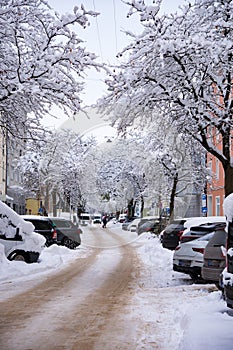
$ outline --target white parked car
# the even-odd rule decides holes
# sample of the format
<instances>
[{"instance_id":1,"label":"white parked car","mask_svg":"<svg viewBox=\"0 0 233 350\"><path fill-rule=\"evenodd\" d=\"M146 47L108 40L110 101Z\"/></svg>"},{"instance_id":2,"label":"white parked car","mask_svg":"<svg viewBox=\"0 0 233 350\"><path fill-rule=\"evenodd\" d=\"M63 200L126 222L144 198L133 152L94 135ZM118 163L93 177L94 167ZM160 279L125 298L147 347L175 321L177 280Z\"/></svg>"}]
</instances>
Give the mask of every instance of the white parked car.
<instances>
[{"instance_id":1,"label":"white parked car","mask_svg":"<svg viewBox=\"0 0 233 350\"><path fill-rule=\"evenodd\" d=\"M138 219L135 219L128 225L127 230L132 232L136 232L138 225L141 220L141 218L136 218Z\"/></svg>"},{"instance_id":2,"label":"white parked car","mask_svg":"<svg viewBox=\"0 0 233 350\"><path fill-rule=\"evenodd\" d=\"M17 260L24 261L30 263L38 261L39 256L42 250L45 246L46 239L39 234L34 232L34 228L33 224L24 220L14 211L4 203L0 202L0 244L4 247L4 251L6 256L9 260Z\"/></svg>"},{"instance_id":3,"label":"white parked car","mask_svg":"<svg viewBox=\"0 0 233 350\"><path fill-rule=\"evenodd\" d=\"M122 223L126 220L127 214L120 214L118 220L118 222Z\"/></svg>"},{"instance_id":4,"label":"white parked car","mask_svg":"<svg viewBox=\"0 0 233 350\"><path fill-rule=\"evenodd\" d=\"M215 232L211 232L200 238L184 243L178 245L175 250L173 256L173 270L176 271L187 274L193 279L201 278L201 274L202 268L204 261L204 254L205 248L208 242L213 236Z\"/></svg>"}]
</instances>

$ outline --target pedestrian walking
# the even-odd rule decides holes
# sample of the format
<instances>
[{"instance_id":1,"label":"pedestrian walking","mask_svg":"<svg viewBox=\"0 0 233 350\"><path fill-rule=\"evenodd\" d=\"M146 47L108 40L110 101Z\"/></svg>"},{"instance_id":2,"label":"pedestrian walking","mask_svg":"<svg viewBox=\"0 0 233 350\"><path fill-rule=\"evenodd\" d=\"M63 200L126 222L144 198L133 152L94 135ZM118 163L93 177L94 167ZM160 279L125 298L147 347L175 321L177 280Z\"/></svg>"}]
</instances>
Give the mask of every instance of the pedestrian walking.
<instances>
[{"instance_id":1,"label":"pedestrian walking","mask_svg":"<svg viewBox=\"0 0 233 350\"><path fill-rule=\"evenodd\" d=\"M105 228L106 228L107 221L107 217L105 214L102 218L102 227Z\"/></svg>"}]
</instances>

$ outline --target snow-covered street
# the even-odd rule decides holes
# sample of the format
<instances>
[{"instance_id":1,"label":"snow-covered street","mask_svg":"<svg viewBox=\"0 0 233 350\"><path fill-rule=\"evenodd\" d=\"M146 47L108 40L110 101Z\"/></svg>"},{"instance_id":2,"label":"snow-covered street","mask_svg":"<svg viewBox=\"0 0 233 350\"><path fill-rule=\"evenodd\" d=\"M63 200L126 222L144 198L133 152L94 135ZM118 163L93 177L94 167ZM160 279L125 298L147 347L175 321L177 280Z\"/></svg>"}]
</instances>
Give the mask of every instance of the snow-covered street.
<instances>
[{"instance_id":1,"label":"snow-covered street","mask_svg":"<svg viewBox=\"0 0 233 350\"><path fill-rule=\"evenodd\" d=\"M51 246L42 253L40 263L28 265L22 262L10 262L4 259L1 268L0 288L1 294L1 350L46 349L148 349L175 350L232 349L232 340L231 331L233 320L233 311L227 308L215 286L210 284L193 284L188 276L172 271L172 252L162 248L158 239L144 234L138 238L136 234L121 230L121 226L117 224L110 228L103 229L99 226L84 229L82 246L75 251L62 247Z\"/></svg>"}]
</instances>

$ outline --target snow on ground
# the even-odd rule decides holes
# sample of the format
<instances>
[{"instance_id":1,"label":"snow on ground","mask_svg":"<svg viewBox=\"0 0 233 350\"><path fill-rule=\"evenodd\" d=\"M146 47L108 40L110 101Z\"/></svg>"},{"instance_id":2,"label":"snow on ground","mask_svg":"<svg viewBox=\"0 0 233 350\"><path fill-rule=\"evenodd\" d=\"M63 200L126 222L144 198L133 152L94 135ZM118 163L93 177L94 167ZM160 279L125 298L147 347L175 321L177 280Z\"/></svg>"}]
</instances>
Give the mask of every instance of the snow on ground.
<instances>
[{"instance_id":1,"label":"snow on ground","mask_svg":"<svg viewBox=\"0 0 233 350\"><path fill-rule=\"evenodd\" d=\"M138 345L138 349L154 350L153 343L160 338L161 343L161 349L178 350L232 350L233 337L232 333L233 323L233 311L227 307L219 292L214 285L198 284L193 284L189 276L172 271L172 260L173 252L165 249L161 245L158 238L145 234L131 243L138 253L142 262L141 274L138 281L132 301L129 307L130 317L140 319L142 324L146 325L146 332L141 332L141 338ZM44 277L66 266L75 258L83 258L92 254L92 247L82 246L75 250L70 250L64 247L54 246L45 249L42 253L38 264L28 264L18 261L8 261L0 249L0 301L25 289ZM119 225L113 225L112 229L123 234ZM16 281L22 281L20 289L15 290Z\"/></svg>"}]
</instances>

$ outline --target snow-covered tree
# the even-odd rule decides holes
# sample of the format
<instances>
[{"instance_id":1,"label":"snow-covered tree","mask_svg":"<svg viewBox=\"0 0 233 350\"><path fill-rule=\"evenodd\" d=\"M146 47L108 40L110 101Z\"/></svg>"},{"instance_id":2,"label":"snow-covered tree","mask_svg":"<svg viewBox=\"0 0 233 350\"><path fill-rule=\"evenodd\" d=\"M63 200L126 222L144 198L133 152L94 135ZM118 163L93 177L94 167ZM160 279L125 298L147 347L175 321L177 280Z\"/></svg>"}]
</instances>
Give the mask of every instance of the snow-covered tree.
<instances>
[{"instance_id":1,"label":"snow-covered tree","mask_svg":"<svg viewBox=\"0 0 233 350\"><path fill-rule=\"evenodd\" d=\"M131 216L133 213L136 202L141 202L141 207L143 210L143 195L145 190L146 184L144 177L142 163L145 159L142 151L133 141L122 139L100 145L89 154L89 158L87 158L86 174L83 185L86 190L86 196L89 206L96 209L100 208L104 211L109 211L111 207L116 211L120 211L128 207Z\"/></svg>"},{"instance_id":2,"label":"snow-covered tree","mask_svg":"<svg viewBox=\"0 0 233 350\"><path fill-rule=\"evenodd\" d=\"M55 208L56 202L56 195L66 203L67 203L74 208L84 205L83 198L80 185L82 176L83 176L84 160L87 154L95 144L95 140L91 138L83 141L81 137L69 130L63 131L55 131L48 136L44 141L39 143L31 142L28 145L28 151L20 158L19 165L24 178L24 185L26 189L36 193L38 197L45 197L45 205L48 210L48 201L51 196L55 199L53 205Z\"/></svg>"},{"instance_id":3,"label":"snow-covered tree","mask_svg":"<svg viewBox=\"0 0 233 350\"><path fill-rule=\"evenodd\" d=\"M150 163L155 164L159 163L161 166L162 178L164 183L163 186L163 191L160 195L161 198L165 197L169 199L170 214L172 218L174 214L175 200L177 196L185 196L186 194L201 193L205 188L207 172L203 160L203 150L195 140L187 137L183 134L179 134L169 123L159 122L160 119L158 115L156 123L150 125L142 134L143 135L141 142L143 142L147 154L150 154ZM186 204L186 211L188 207L188 203Z\"/></svg>"},{"instance_id":4,"label":"snow-covered tree","mask_svg":"<svg viewBox=\"0 0 233 350\"><path fill-rule=\"evenodd\" d=\"M46 0L2 0L0 12L0 126L7 129L14 135L25 137L25 128L32 136L34 131L40 129L39 121L46 114L50 112L50 108L54 104L61 108L65 113L74 115L80 108L80 93L83 88L84 69L93 66L99 69L95 61L95 55L86 51L82 45L82 41L70 27L78 25L84 28L88 25L88 17L98 15L94 12L85 10L84 6L75 6L72 14L61 15L54 13Z\"/></svg>"},{"instance_id":5,"label":"snow-covered tree","mask_svg":"<svg viewBox=\"0 0 233 350\"><path fill-rule=\"evenodd\" d=\"M200 143L206 151L217 157L222 164L225 172L225 196L233 192L233 168L231 158L232 147L233 107L233 71L233 48L232 44L233 24L233 0L196 0L193 4L189 3L178 13L169 15L159 15L159 0L155 6L146 6L144 0L129 1L130 7L129 16L136 12L140 14L143 31L140 35L132 35L134 41L121 53L127 57L117 72L112 74L106 82L110 92L102 102L108 112L114 110L112 120L118 127L119 131L124 131L128 126L132 126L138 120L145 122L154 118L156 109L166 122L168 115L176 131L195 139ZM216 147L210 135L214 128L219 137L222 148Z\"/></svg>"}]
</instances>

